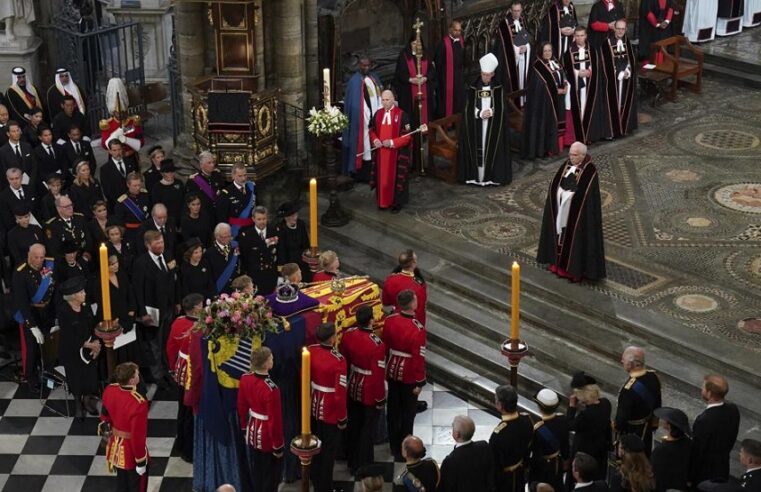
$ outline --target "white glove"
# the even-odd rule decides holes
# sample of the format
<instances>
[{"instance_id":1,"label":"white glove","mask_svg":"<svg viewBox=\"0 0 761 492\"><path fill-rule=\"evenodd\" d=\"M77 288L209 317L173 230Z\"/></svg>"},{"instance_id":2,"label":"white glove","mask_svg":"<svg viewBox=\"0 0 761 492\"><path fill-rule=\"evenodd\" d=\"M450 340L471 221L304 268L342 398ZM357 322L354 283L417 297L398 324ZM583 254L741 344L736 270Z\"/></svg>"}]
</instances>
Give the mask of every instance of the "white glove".
<instances>
[{"instance_id":1,"label":"white glove","mask_svg":"<svg viewBox=\"0 0 761 492\"><path fill-rule=\"evenodd\" d=\"M37 327L31 327L30 330L32 333L38 344L40 345L44 344L44 336L40 329Z\"/></svg>"},{"instance_id":2,"label":"white glove","mask_svg":"<svg viewBox=\"0 0 761 492\"><path fill-rule=\"evenodd\" d=\"M142 465L144 466L137 466L135 470L137 473L137 474L141 476L145 474L147 470L147 465Z\"/></svg>"},{"instance_id":3,"label":"white glove","mask_svg":"<svg viewBox=\"0 0 761 492\"><path fill-rule=\"evenodd\" d=\"M52 327L50 331L51 334L58 332L60 330L60 326L56 325Z\"/></svg>"}]
</instances>

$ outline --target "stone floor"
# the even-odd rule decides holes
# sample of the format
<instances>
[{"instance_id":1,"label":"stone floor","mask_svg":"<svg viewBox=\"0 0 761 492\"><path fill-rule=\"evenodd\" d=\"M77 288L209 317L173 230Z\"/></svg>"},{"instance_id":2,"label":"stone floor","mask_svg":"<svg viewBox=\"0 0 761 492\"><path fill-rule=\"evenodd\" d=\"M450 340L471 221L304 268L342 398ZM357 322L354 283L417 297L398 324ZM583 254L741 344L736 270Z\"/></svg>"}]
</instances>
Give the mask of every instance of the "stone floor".
<instances>
[{"instance_id":1,"label":"stone floor","mask_svg":"<svg viewBox=\"0 0 761 492\"><path fill-rule=\"evenodd\" d=\"M653 108L643 104L640 129L628 138L589 147L600 173L609 279L601 283L583 285L635 306L650 309L689 329L704 333L707 341L718 338L730 345L761 353L761 335L752 333L741 320L761 316L761 178L757 169L761 158L761 91L728 86L707 79L702 95L681 92L678 101ZM561 159L556 158L526 162L514 161L515 177L511 186L483 188L447 184L431 178L416 178L411 185L411 202L402 212L422 224L450 233L453 242L467 241L516 258L533 265L547 186ZM349 204L359 195L371 202L371 192L364 186L350 191Z\"/></svg>"},{"instance_id":2,"label":"stone floor","mask_svg":"<svg viewBox=\"0 0 761 492\"><path fill-rule=\"evenodd\" d=\"M713 55L725 57L740 60L757 65L761 65L761 50L758 49L761 44L761 26L753 28L746 28L740 34L726 37L717 37L712 42L700 44L700 48L706 53Z\"/></svg>"}]
</instances>

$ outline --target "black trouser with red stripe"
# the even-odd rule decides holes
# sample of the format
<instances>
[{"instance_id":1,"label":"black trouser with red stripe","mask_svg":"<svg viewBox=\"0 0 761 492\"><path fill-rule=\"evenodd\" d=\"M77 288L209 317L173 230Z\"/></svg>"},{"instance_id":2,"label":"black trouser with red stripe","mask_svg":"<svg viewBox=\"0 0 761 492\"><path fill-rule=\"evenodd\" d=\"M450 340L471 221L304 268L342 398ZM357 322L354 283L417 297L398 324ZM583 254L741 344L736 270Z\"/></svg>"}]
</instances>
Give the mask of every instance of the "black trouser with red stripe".
<instances>
[{"instance_id":1,"label":"black trouser with red stripe","mask_svg":"<svg viewBox=\"0 0 761 492\"><path fill-rule=\"evenodd\" d=\"M146 471L142 476L138 474L135 469L129 470L125 470L120 468L116 468L117 482L116 492L147 492L148 479L149 473L147 468Z\"/></svg>"}]
</instances>

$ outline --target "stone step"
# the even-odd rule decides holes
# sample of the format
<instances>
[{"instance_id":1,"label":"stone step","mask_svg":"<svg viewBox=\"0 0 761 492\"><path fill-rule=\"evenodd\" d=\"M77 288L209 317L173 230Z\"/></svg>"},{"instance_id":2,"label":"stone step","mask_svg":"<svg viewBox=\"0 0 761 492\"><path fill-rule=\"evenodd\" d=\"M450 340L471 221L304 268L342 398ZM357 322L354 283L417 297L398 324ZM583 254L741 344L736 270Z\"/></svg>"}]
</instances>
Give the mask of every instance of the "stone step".
<instances>
[{"instance_id":1,"label":"stone step","mask_svg":"<svg viewBox=\"0 0 761 492\"><path fill-rule=\"evenodd\" d=\"M323 236L335 236L343 262L382 281L395 262L391 255L412 244L418 250L420 266L431 285L432 304L430 309L452 319L468 307L463 298L473 302L476 308L470 311L468 316L461 316L459 322L469 322L472 330L492 329L498 326L506 327L488 335L495 349L505 336L507 324L506 314L509 310L506 289L493 281L471 273L419 247L417 243L395 241L390 234L371 229L356 221L343 228L323 232ZM632 343L642 344L648 352L648 363L660 373L669 389L680 390L688 402L690 393L697 399L705 368L689 359L676 357L669 351L663 351L656 346L631 336L628 332L609 327L599 321L581 316L571 310L551 305L538 298L527 288L522 293L522 314L524 322L531 323L532 329L524 329L524 337L530 337L536 331L532 328L537 325L548 334L546 340L533 346L544 356L547 365L562 364L570 359L559 353L548 354L547 349L539 350L540 346L563 344L576 347L581 360L588 361L591 354L610 365L611 377L596 374L598 364L590 367L609 392L616 392L621 379L620 372L616 375L617 360L623 347ZM758 420L758 404L752 396L757 389L743 382L730 380L733 400L746 409L749 417ZM436 302L438 286L451 290L456 294L446 302ZM564 393L567 381L549 386ZM569 373L580 366L565 364L562 368ZM488 316L487 308L495 311L499 317ZM357 253L354 259L350 253Z\"/></svg>"},{"instance_id":2,"label":"stone step","mask_svg":"<svg viewBox=\"0 0 761 492\"><path fill-rule=\"evenodd\" d=\"M761 72L761 68L757 65L752 65L748 68L742 66L738 66L737 63L742 63L735 60L712 56L709 61L708 55L706 55L706 60L703 65L704 75L725 80L730 82L755 88L761 88L761 75L757 75Z\"/></svg>"},{"instance_id":3,"label":"stone step","mask_svg":"<svg viewBox=\"0 0 761 492\"><path fill-rule=\"evenodd\" d=\"M558 309L586 318L587 322L594 322L606 329L613 329L624 334L629 341L644 340L657 347L669 347L669 357L677 355L692 361L700 360L702 370L722 373L732 381L743 381L754 387L761 387L761 375L757 354L751 350L723 345L721 341L706 346L703 335L685 330L684 326L658 316L654 313L589 289L573 285L538 268L526 266L521 270L523 295L530 295L549 306L546 301L551 299ZM396 253L399 249L412 246L434 257L426 268L438 274L436 281L451 279L479 292L480 299L486 299L499 309L504 309L509 292L510 275L503 255L471 243L463 242L456 244L456 238L402 214L395 215L393 222L386 222L388 215L377 211L372 203L363 203L351 195L352 214L355 218L344 234L352 239L370 234L369 244L371 250ZM606 339L604 346L618 350L624 346L614 347ZM483 278L495 282L496 288L492 288ZM728 361L724 354L734 352L734 357ZM592 338L585 340L585 344L594 343ZM421 261L425 261L424 255L420 255Z\"/></svg>"}]
</instances>

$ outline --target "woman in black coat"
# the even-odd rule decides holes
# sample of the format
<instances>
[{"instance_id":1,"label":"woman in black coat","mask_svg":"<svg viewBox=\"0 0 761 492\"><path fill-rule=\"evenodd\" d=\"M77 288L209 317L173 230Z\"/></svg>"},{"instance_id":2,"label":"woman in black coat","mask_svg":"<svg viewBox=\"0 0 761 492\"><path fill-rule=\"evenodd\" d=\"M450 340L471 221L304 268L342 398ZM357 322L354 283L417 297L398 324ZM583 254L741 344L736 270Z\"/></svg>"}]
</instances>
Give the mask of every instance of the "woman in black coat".
<instances>
[{"instance_id":1,"label":"woman in black coat","mask_svg":"<svg viewBox=\"0 0 761 492\"><path fill-rule=\"evenodd\" d=\"M119 260L115 254L108 257L109 279L109 288L111 307L111 319L118 319L124 333L128 333L134 329L134 319L136 308L135 296L127 273L121 270ZM116 363L131 362L141 365L141 352L138 339L115 350ZM98 310L97 315L98 319L103 319L102 304L102 296L99 281L98 283Z\"/></svg>"},{"instance_id":2,"label":"woman in black coat","mask_svg":"<svg viewBox=\"0 0 761 492\"><path fill-rule=\"evenodd\" d=\"M204 248L208 248L211 243L211 241L215 224L212 219L201 207L201 199L194 193L190 193L185 198L185 211L182 216L180 221L181 235L186 240L193 238L199 239Z\"/></svg>"},{"instance_id":3,"label":"woman in black coat","mask_svg":"<svg viewBox=\"0 0 761 492\"><path fill-rule=\"evenodd\" d=\"M600 397L600 390L594 378L581 372L574 375L571 383L573 392L569 399L569 405L567 416L570 431L575 432L570 455L572 460L576 453L583 452L594 457L599 465L594 480L604 480L606 476L608 456L612 446L611 417L612 406L609 400ZM571 473L567 478L572 480Z\"/></svg>"},{"instance_id":4,"label":"woman in black coat","mask_svg":"<svg viewBox=\"0 0 761 492\"><path fill-rule=\"evenodd\" d=\"M203 257L203 249L201 242L198 238L192 238L186 242L184 249L183 260L180 266L179 299L184 299L185 296L192 293L197 293L203 295L205 299L210 299L215 295L216 291L214 280L211 274L211 270Z\"/></svg>"},{"instance_id":5,"label":"woman in black coat","mask_svg":"<svg viewBox=\"0 0 761 492\"><path fill-rule=\"evenodd\" d=\"M74 395L77 402L79 416L84 417L85 410L91 415L98 416L98 411L93 397L99 393L98 372L98 364L94 359L98 357L101 347L100 342L93 332L96 322L90 306L86 302L86 279L82 277L74 277L61 284L60 290L63 296L63 301L58 306L57 313L60 330L59 359L64 367L70 392Z\"/></svg>"},{"instance_id":6,"label":"woman in black coat","mask_svg":"<svg viewBox=\"0 0 761 492\"><path fill-rule=\"evenodd\" d=\"M109 257L113 255L117 257L121 270L131 275L132 268L136 255L133 249L127 242L123 241L124 230L122 226L113 223L109 223L106 228L106 234L108 238L107 247Z\"/></svg>"},{"instance_id":7,"label":"woman in black coat","mask_svg":"<svg viewBox=\"0 0 761 492\"><path fill-rule=\"evenodd\" d=\"M75 178L68 192L69 197L73 203L75 212L83 214L89 221L93 216L92 206L98 201L106 201L100 184L96 179L91 176L90 165L87 160L82 160L75 164Z\"/></svg>"},{"instance_id":8,"label":"woman in black coat","mask_svg":"<svg viewBox=\"0 0 761 492\"><path fill-rule=\"evenodd\" d=\"M101 244L109 242L105 231L108 224L108 213L106 203L104 200L97 200L92 207L93 217L87 224L92 242L93 251L90 251L94 258L98 258L98 249Z\"/></svg>"}]
</instances>

